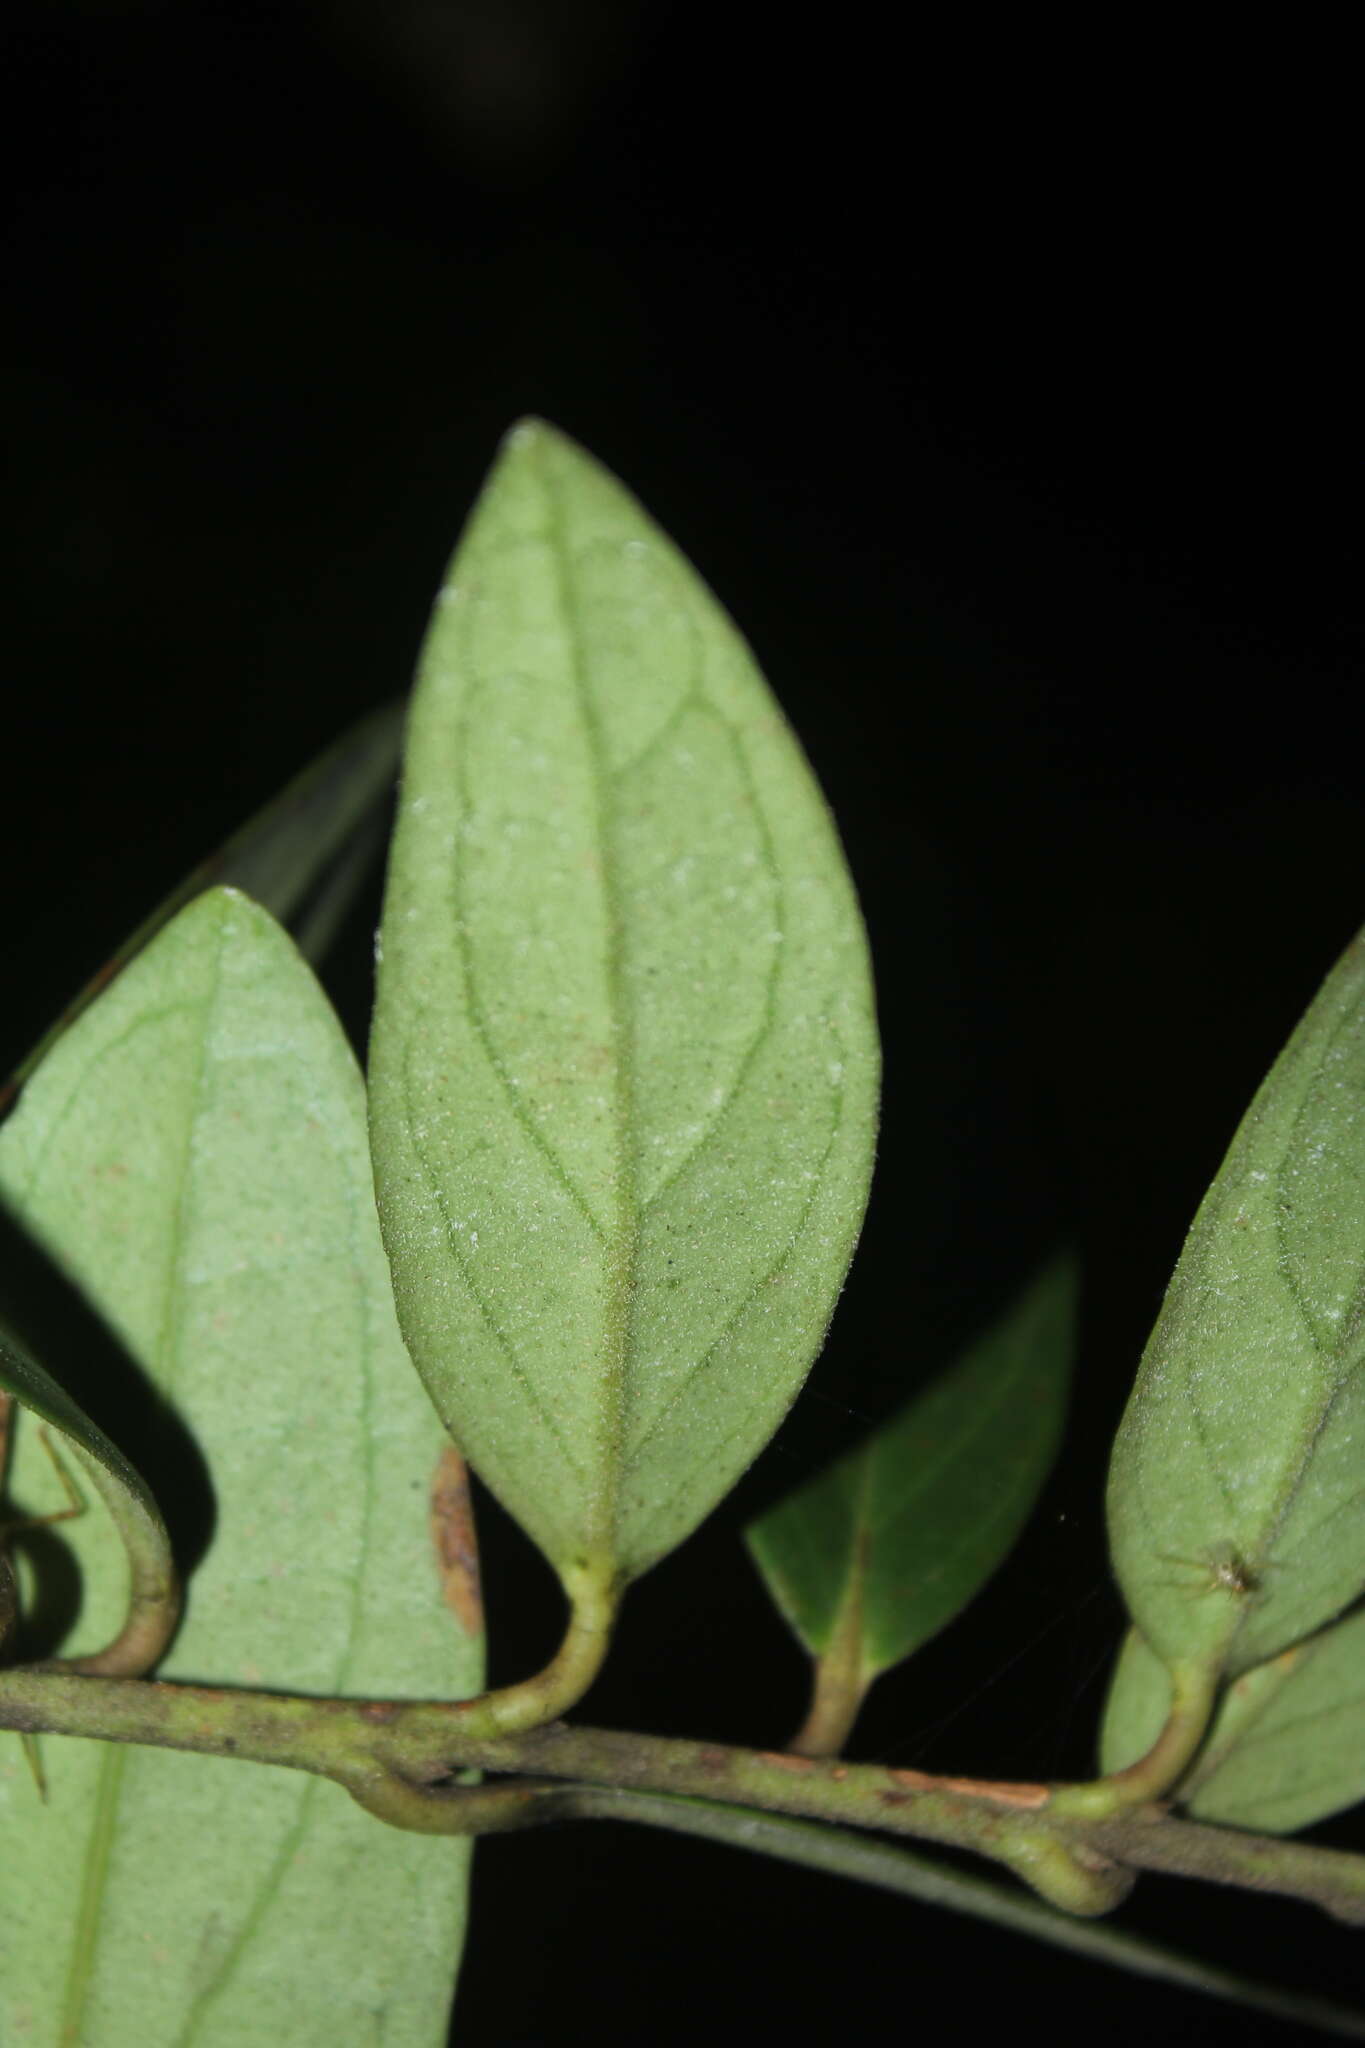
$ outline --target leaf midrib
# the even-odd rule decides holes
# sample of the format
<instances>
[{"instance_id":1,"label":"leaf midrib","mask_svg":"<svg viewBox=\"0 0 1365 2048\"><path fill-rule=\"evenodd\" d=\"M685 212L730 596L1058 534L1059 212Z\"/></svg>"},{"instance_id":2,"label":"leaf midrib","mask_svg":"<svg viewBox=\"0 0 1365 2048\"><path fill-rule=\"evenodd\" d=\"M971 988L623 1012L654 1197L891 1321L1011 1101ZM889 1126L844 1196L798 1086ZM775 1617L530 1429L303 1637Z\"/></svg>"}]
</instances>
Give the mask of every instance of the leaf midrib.
<instances>
[{"instance_id":1,"label":"leaf midrib","mask_svg":"<svg viewBox=\"0 0 1365 2048\"><path fill-rule=\"evenodd\" d=\"M616 1559L630 1344L630 1308L638 1262L641 1219L636 1187L634 1043L626 998L624 964L625 926L618 879L619 861L605 739L588 672L571 574L567 524L554 481L552 460L542 446L537 464L570 675L584 729L590 765L600 888L606 915L605 981L611 1044L615 1216L603 1239L606 1286L603 1357L599 1376L604 1398L599 1419L603 1485L590 1506L595 1543L609 1560Z\"/></svg>"}]
</instances>

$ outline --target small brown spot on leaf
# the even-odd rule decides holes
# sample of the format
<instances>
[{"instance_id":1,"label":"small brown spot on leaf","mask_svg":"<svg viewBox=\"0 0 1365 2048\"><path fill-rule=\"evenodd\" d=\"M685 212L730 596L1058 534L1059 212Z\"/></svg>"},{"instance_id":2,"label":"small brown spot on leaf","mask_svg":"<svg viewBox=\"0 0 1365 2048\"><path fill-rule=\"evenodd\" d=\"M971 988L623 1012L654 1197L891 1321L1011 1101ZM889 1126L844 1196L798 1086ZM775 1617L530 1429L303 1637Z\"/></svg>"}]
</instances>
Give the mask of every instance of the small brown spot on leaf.
<instances>
[{"instance_id":1,"label":"small brown spot on leaf","mask_svg":"<svg viewBox=\"0 0 1365 2048\"><path fill-rule=\"evenodd\" d=\"M815 1768L814 1760L805 1757L775 1752L758 1752L760 1760L780 1768L797 1773L808 1773Z\"/></svg>"},{"instance_id":2,"label":"small brown spot on leaf","mask_svg":"<svg viewBox=\"0 0 1365 2048\"><path fill-rule=\"evenodd\" d=\"M474 1637L482 1632L483 1621L477 1541L466 1465L455 1445L447 1445L437 1462L430 1494L430 1524L442 1596L466 1633Z\"/></svg>"}]
</instances>

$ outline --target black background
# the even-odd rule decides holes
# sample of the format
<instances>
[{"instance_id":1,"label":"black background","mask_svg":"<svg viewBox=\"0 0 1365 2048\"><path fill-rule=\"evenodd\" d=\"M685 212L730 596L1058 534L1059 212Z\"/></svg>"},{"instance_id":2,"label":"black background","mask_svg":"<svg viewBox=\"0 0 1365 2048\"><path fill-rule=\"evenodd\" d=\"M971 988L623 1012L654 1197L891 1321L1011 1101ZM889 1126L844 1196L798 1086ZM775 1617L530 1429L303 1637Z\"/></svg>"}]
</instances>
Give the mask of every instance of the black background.
<instances>
[{"instance_id":1,"label":"black background","mask_svg":"<svg viewBox=\"0 0 1365 2048\"><path fill-rule=\"evenodd\" d=\"M159 895L349 720L405 687L432 589L500 433L530 410L573 432L636 489L745 627L832 800L864 899L878 964L888 1072L882 1160L868 1230L825 1357L777 1441L711 1524L631 1595L614 1661L583 1711L598 1722L772 1745L801 1717L803 1669L737 1543L743 1523L938 1367L1062 1235L1086 1255L1085 1339L1068 1450L1025 1544L969 1615L873 1698L858 1753L922 1767L1035 1777L1084 1774L1120 1613L1103 1569L1104 1451L1185 1226L1251 1091L1364 910L1356 166L1330 48L1123 42L968 24L961 49L923 22L886 44L866 13L797 30L785 12L672 8L642 0L372 0L269 7L69 2L15 10L0 33L11 165L1 360L8 445L3 725L6 946L0 1061L6 1068ZM962 2026L1055 2016L1059 2040L1288 2041L1294 2032L896 1900L701 1844L605 1825L483 1844L458 2015L462 2048L588 2033L604 2044L778 2032L793 2042L870 2039L947 2004ZM1123 1921L1265 1977L1361 1999L1360 1941L1304 1909L1148 1880ZM519 1677L553 1646L555 1601L521 1537L483 1504L496 1679ZM338 999L363 1044L372 902L337 964Z\"/></svg>"}]
</instances>

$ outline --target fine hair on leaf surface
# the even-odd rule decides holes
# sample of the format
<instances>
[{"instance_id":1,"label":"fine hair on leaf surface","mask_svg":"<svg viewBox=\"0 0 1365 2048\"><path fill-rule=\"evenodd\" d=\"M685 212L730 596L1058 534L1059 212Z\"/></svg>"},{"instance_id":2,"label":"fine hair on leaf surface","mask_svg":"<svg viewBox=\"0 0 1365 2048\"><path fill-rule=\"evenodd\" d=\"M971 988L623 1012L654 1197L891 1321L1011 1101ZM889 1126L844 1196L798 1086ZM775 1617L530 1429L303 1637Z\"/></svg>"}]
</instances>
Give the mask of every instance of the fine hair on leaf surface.
<instances>
[{"instance_id":1,"label":"fine hair on leaf surface","mask_svg":"<svg viewBox=\"0 0 1365 2048\"><path fill-rule=\"evenodd\" d=\"M235 892L216 889L185 908L50 1048L0 1134L0 1197L46 1245L206 1449L218 1501L214 1542L191 1584L186 1622L161 1675L286 1690L469 1693L481 1682L481 1637L466 1634L445 1598L429 1538L428 1492L447 1444L400 1343L370 1189L361 1076L313 975L268 913ZM310 1776L136 1748L65 1741L45 1744L46 1805L21 1765L0 1778L0 2039L19 2039L24 2011L58 2014L74 2040L171 2042L191 2024L208 2040L280 2038L322 2044L346 2038L357 2002L390 2012L386 2042L424 2044L443 2031L460 1941L469 1845L380 1829L339 1787ZM73 1652L99 1645L120 1613L104 1522L93 1514L67 1525L87 1588ZM35 1433L22 1432L17 1465L41 1456ZM148 1942L175 1960L147 1970Z\"/></svg>"},{"instance_id":2,"label":"fine hair on leaf surface","mask_svg":"<svg viewBox=\"0 0 1365 2048\"><path fill-rule=\"evenodd\" d=\"M1258 1092L1190 1229L1115 1444L1109 1479L1109 1520L1115 1565L1129 1608L1149 1647L1170 1665L1198 1665L1234 1676L1268 1660L1333 1618L1365 1589L1365 1520L1359 1512L1359 1446L1365 1435L1365 944L1364 933L1346 949Z\"/></svg>"},{"instance_id":3,"label":"fine hair on leaf surface","mask_svg":"<svg viewBox=\"0 0 1365 2048\"><path fill-rule=\"evenodd\" d=\"M563 435L532 421L508 437L438 598L413 700L385 905L371 1061L371 1118L379 1204L404 1333L434 1400L482 1474L568 1582L624 1583L677 1544L728 1489L777 1426L822 1340L862 1220L872 1162L879 1057L865 939L838 840L811 773L736 630L694 573L623 488Z\"/></svg>"},{"instance_id":4,"label":"fine hair on leaf surface","mask_svg":"<svg viewBox=\"0 0 1365 2048\"><path fill-rule=\"evenodd\" d=\"M437 597L405 726L391 707L350 730L144 921L0 1093L0 1204L129 1373L0 1331L0 1634L0 1780L0 2039L113 2048L237 2048L256 2041L439 2048L462 1951L474 1836L612 1818L753 1847L1360 2039L1362 2016L1198 1964L1097 1924L1150 1868L1286 1894L1365 1925L1365 1858L1281 1839L1365 1796L1365 1542L1357 1509L1365 1286L1365 938L1346 951L1257 1096L1191 1229L1113 1449L1108 1500L1115 1569L1134 1621L1109 1688L1097 1776L1078 1785L939 1775L848 1751L867 1687L962 1615L1020 1536L1058 1449L1076 1349L1078 1269L1061 1251L1002 1303L983 1284L973 1339L887 1420L745 1532L767 1590L809 1657L810 1712L784 1750L570 1721L605 1657L621 1592L690 1535L772 1437L825 1338L861 1225L872 1171L880 1061L866 937L838 836L810 767L734 624L624 486L558 430L530 419L505 438ZM484 1692L482 1605L465 1455L557 1574L571 1606L563 1644L542 1670ZM402 742L402 774L380 926L368 1089L312 968L361 880ZM204 1484L202 1556L177 1521L174 1478L131 1412L144 1395ZM888 1836L980 1853L1037 1897L951 1874ZM40 1624L36 1556L63 1553L79 1596ZM917 1307L900 1300L887 1343L913 1346Z\"/></svg>"}]
</instances>

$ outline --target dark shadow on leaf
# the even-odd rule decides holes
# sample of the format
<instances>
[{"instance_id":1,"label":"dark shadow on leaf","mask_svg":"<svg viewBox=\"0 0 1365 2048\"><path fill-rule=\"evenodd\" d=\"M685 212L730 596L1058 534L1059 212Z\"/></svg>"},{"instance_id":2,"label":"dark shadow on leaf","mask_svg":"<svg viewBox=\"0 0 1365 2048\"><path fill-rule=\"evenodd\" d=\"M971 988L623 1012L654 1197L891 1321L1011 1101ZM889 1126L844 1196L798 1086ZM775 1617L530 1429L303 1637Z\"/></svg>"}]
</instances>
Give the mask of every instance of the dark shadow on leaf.
<instances>
[{"instance_id":1,"label":"dark shadow on leaf","mask_svg":"<svg viewBox=\"0 0 1365 2048\"><path fill-rule=\"evenodd\" d=\"M205 1454L178 1414L38 1245L8 1216L0 1210L0 1308L45 1368L132 1463L149 1487L167 1527L178 1570L187 1583L213 1538L217 1514L215 1495ZM53 1654L69 1631L80 1605L79 1574L60 1523L14 1531L10 1546L30 1562L36 1583L25 1620L22 1650L26 1658ZM39 1509L23 1499L7 1504L6 1513L17 1520ZM77 1475L82 1492L89 1485Z\"/></svg>"}]
</instances>

